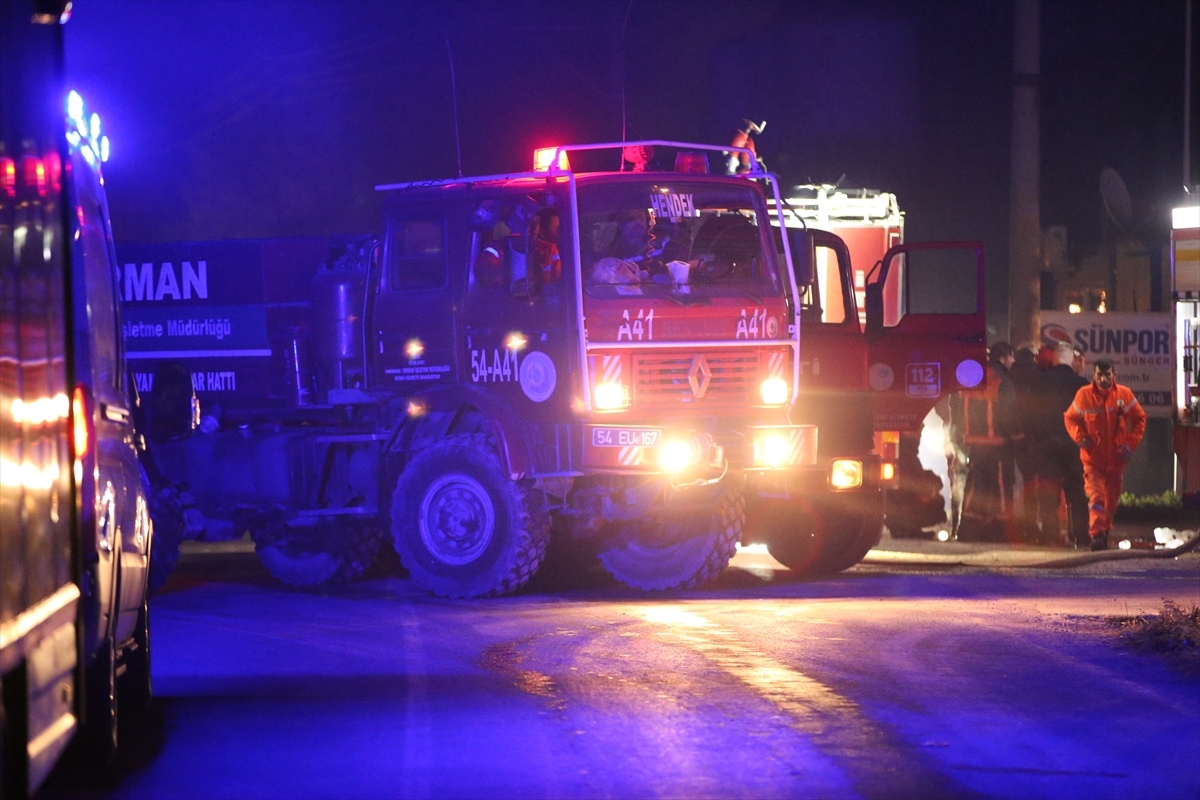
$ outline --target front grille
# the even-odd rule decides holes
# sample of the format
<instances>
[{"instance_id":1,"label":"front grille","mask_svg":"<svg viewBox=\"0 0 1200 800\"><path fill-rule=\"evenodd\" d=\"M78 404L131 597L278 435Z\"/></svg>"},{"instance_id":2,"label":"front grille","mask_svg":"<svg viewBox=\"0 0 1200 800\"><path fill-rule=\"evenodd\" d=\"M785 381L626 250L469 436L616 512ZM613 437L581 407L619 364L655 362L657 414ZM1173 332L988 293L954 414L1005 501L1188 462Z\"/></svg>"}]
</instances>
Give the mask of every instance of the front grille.
<instances>
[{"instance_id":1,"label":"front grille","mask_svg":"<svg viewBox=\"0 0 1200 800\"><path fill-rule=\"evenodd\" d=\"M695 409L709 413L726 409L742 409L762 403L759 393L762 378L759 352L755 350L727 350L702 353L710 377L701 398L695 396L689 377L696 353L634 354L633 404L638 410Z\"/></svg>"}]
</instances>

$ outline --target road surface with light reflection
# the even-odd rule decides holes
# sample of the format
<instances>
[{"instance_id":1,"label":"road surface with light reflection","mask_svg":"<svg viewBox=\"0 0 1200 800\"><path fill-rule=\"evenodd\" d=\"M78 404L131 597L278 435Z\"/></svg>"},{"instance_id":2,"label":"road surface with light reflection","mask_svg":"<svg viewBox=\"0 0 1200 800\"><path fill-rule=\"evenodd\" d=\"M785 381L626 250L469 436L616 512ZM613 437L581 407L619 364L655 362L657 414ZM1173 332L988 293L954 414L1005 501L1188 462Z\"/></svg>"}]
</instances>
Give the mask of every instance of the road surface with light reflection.
<instances>
[{"instance_id":1,"label":"road surface with light reflection","mask_svg":"<svg viewBox=\"0 0 1200 800\"><path fill-rule=\"evenodd\" d=\"M428 597L402 577L385 577L318 592L295 591L273 582L248 553L189 555L153 604L154 733L130 737L140 749L103 789L57 774L48 796L109 796L121 798L640 797L1197 797L1200 787L1200 679L1152 654L1130 652L1095 617L1154 612L1166 596L1186 605L1200 602L1200 554L1171 561L1104 563L1075 570L1024 571L863 567L824 581L799 581L765 557L744 556L706 591L648 597L593 575L504 600L450 601Z\"/></svg>"}]
</instances>

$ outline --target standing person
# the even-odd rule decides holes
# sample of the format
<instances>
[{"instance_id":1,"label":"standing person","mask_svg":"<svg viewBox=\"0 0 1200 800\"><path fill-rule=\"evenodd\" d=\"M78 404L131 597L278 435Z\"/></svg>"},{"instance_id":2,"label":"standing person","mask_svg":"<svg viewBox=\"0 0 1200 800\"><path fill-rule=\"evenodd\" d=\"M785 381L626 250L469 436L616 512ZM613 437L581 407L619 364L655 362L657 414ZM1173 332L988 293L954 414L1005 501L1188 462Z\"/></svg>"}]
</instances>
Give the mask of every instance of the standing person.
<instances>
[{"instance_id":1,"label":"standing person","mask_svg":"<svg viewBox=\"0 0 1200 800\"><path fill-rule=\"evenodd\" d=\"M1118 384L1113 363L1108 358L1095 361L1092 384L1079 389L1070 408L1064 414L1064 422L1072 438L1080 448L1089 507L1089 531L1092 551L1106 550L1114 514L1120 497L1124 468L1143 437L1146 425L1146 414L1129 388Z\"/></svg>"},{"instance_id":2,"label":"standing person","mask_svg":"<svg viewBox=\"0 0 1200 800\"><path fill-rule=\"evenodd\" d=\"M1073 349L1074 358L1072 362L1072 367L1077 374L1081 376L1085 375L1086 360L1082 349L1077 344Z\"/></svg>"},{"instance_id":3,"label":"standing person","mask_svg":"<svg viewBox=\"0 0 1200 800\"><path fill-rule=\"evenodd\" d=\"M984 388L962 392L964 403L964 443L970 447L967 481L958 536L967 541L1002 541L1014 539L1012 528L1012 485L1014 473L1012 451L1012 442L1020 433L1016 412L1016 394L1008 371L1014 361L1013 347L1006 342L998 341L990 348Z\"/></svg>"},{"instance_id":4,"label":"standing person","mask_svg":"<svg viewBox=\"0 0 1200 800\"><path fill-rule=\"evenodd\" d=\"M1032 390L1032 399L1024 427L1039 478L1037 492L1037 523L1044 541L1055 543L1059 542L1059 518L1060 494L1066 494L1069 541L1077 547L1089 547L1087 498L1079 449L1068 432L1063 417L1078 393L1088 382L1077 374L1073 366L1074 353L1070 343L1059 343L1055 349L1055 363L1039 374Z\"/></svg>"},{"instance_id":5,"label":"standing person","mask_svg":"<svg viewBox=\"0 0 1200 800\"><path fill-rule=\"evenodd\" d=\"M1039 517L1037 505L1039 477L1028 422L1036 412L1035 385L1043 370L1036 364L1034 346L1032 342L1023 344L1016 349L1013 363L1008 372L1015 390L1016 414L1024 435L1016 436L1013 442L1013 455L1022 485L1022 500L1019 508L1015 509L1019 518L1021 537L1027 539L1038 539L1039 535L1037 521Z\"/></svg>"}]
</instances>

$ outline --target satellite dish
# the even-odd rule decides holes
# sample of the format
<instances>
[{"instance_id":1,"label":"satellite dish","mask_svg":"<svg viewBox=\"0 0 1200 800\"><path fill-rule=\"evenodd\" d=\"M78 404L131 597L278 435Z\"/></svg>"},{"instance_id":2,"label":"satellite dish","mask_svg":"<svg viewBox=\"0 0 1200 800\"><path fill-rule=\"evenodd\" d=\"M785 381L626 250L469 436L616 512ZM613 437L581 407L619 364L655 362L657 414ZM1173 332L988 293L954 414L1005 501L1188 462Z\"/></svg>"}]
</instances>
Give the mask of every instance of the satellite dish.
<instances>
[{"instance_id":1,"label":"satellite dish","mask_svg":"<svg viewBox=\"0 0 1200 800\"><path fill-rule=\"evenodd\" d=\"M1129 193L1123 180L1115 170L1109 167L1104 167L1101 172L1099 185L1102 201L1109 219L1116 225L1117 229L1123 232L1128 229L1132 221L1132 207Z\"/></svg>"}]
</instances>

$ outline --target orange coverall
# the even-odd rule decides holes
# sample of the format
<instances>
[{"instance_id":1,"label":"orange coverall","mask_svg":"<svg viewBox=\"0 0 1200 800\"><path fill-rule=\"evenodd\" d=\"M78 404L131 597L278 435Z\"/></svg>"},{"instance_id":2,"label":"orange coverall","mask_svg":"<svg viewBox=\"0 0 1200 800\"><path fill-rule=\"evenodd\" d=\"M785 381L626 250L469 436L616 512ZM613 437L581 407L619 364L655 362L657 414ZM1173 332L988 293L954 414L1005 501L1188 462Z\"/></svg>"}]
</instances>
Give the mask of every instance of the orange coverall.
<instances>
[{"instance_id":1,"label":"orange coverall","mask_svg":"<svg viewBox=\"0 0 1200 800\"><path fill-rule=\"evenodd\" d=\"M1146 414L1129 388L1115 383L1108 391L1102 390L1094 383L1079 389L1072 404L1063 415L1066 429L1076 443L1080 445L1086 489L1089 500L1089 534L1092 538L1112 530L1112 517L1119 501L1125 464L1142 439L1146 425ZM1090 447L1084 446L1090 439Z\"/></svg>"}]
</instances>

